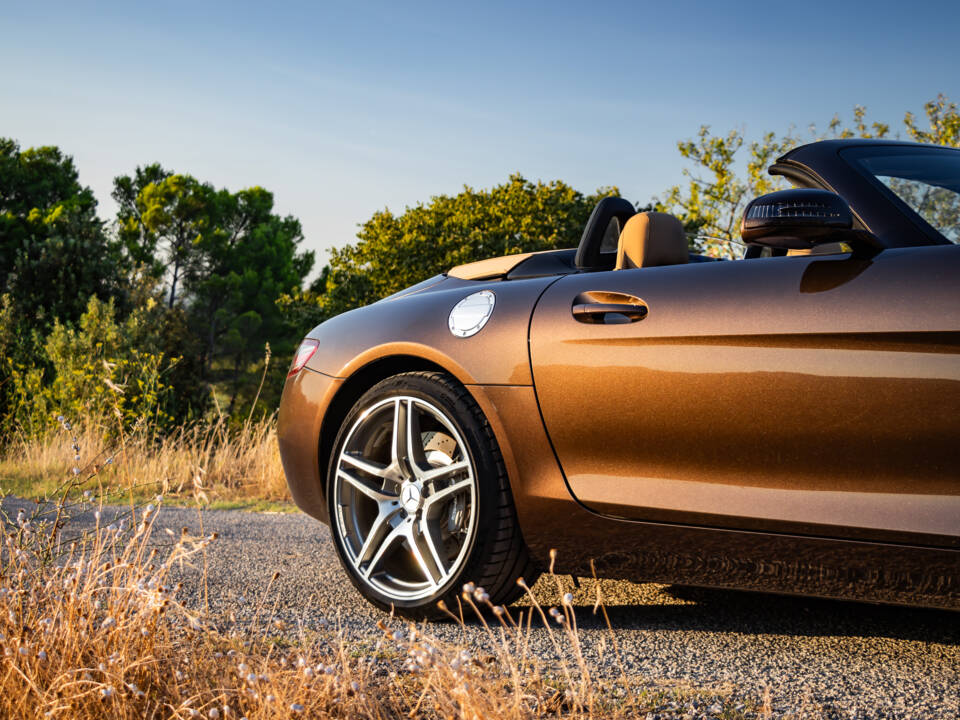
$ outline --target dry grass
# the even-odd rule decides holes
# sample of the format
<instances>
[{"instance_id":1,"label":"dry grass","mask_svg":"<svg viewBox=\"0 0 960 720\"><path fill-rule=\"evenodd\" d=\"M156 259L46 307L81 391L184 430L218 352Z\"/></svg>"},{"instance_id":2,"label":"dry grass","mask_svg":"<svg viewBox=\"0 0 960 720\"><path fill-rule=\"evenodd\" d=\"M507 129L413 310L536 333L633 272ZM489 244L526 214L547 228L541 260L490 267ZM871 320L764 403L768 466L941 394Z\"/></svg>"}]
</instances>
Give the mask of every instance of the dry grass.
<instances>
[{"instance_id":1,"label":"dry grass","mask_svg":"<svg viewBox=\"0 0 960 720\"><path fill-rule=\"evenodd\" d=\"M468 584L453 622L464 623L464 614L479 618L486 640L483 652L432 638L428 625L416 626L385 616L375 636L358 643L330 623L314 631L292 631L270 617L274 589L260 589L252 621L208 614L203 603L207 554L216 551L217 537L153 531L158 508L135 499L150 485L133 479L157 477L170 489L187 488L199 472L204 487L244 492L248 472L266 492L279 476L271 424L253 426L243 443L217 437L213 430L184 435L176 442L140 446L138 437L128 438L117 452L98 452L91 438L63 421L65 445L52 437L43 444L21 444L22 462L47 473L67 462L67 479L47 493L53 501L0 523L0 718L287 718L518 718L632 718L652 712L663 718L690 716L732 718L756 717L758 705L733 699L730 688L699 689L658 683L624 673L613 636L597 668L584 659L571 599L557 579L557 606L545 610L528 590L529 608L511 610L491 606L484 590ZM123 522L101 520L102 503L111 491L110 476L116 486L125 484L131 502ZM547 632L559 659L547 664L530 650L532 632ZM96 528L81 532L67 519L75 511L97 509ZM178 581L184 565L202 570L191 594ZM97 459L75 473L71 460L84 453Z\"/></svg>"},{"instance_id":2,"label":"dry grass","mask_svg":"<svg viewBox=\"0 0 960 720\"><path fill-rule=\"evenodd\" d=\"M160 493L173 500L185 498L219 506L241 503L280 503L288 501L289 497L278 453L274 417L269 417L229 430L223 419L206 424L194 424L168 436L159 436L143 425L126 436L114 462L105 465L111 456L103 448L101 426L92 424L71 428L70 432L52 431L36 438L18 434L0 453L0 487L6 492L33 499L42 499L53 495L57 487L77 466L83 475L93 475L91 485L126 494L132 489L136 498L145 498ZM85 459L83 466L75 456Z\"/></svg>"},{"instance_id":3,"label":"dry grass","mask_svg":"<svg viewBox=\"0 0 960 720\"><path fill-rule=\"evenodd\" d=\"M597 680L580 650L575 618L568 602L546 611L536 603L526 616L489 606L482 588L465 587L464 610L480 614L490 649L482 653L432 638L428 629L384 618L379 635L364 645L348 642L335 626L312 633L289 633L282 625L269 621L270 588L258 600L258 621L240 625L228 617L210 617L182 600L176 572L183 563L202 567L205 553L216 552L216 536L153 535L154 505L131 509L124 528L115 523L69 538L69 524L57 532L68 506L8 520L0 550L0 716L81 718L210 717L454 718L634 717L654 711L678 717L693 707L721 717L743 717L742 708L733 709L726 692L661 686L623 675L615 680ZM573 658L548 668L528 650L531 630L546 624L561 656ZM603 662L617 663L614 654Z\"/></svg>"}]
</instances>

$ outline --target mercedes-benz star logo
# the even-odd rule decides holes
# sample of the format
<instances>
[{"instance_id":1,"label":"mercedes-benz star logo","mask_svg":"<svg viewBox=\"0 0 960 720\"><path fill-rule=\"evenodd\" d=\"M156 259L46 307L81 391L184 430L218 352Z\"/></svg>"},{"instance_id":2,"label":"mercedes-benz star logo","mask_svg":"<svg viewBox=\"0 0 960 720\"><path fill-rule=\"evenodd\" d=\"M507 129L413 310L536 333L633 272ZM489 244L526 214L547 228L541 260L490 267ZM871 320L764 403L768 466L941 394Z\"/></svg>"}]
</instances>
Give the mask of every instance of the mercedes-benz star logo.
<instances>
[{"instance_id":1,"label":"mercedes-benz star logo","mask_svg":"<svg viewBox=\"0 0 960 720\"><path fill-rule=\"evenodd\" d=\"M411 512L415 511L419 505L420 499L420 494L419 490L415 485L409 484L402 488L400 497L404 508Z\"/></svg>"}]
</instances>

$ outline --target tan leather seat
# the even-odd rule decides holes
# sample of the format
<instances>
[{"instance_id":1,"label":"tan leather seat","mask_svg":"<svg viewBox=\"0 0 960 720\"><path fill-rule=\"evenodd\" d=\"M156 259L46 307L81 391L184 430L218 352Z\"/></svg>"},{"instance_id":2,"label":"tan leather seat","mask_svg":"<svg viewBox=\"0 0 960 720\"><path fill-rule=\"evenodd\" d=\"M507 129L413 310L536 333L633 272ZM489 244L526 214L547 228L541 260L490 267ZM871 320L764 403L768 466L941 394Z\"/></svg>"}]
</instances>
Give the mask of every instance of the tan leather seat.
<instances>
[{"instance_id":1,"label":"tan leather seat","mask_svg":"<svg viewBox=\"0 0 960 720\"><path fill-rule=\"evenodd\" d=\"M658 212L642 212L631 217L624 226L620 235L615 270L669 265L684 264L689 260L688 242L682 223L674 215Z\"/></svg>"}]
</instances>

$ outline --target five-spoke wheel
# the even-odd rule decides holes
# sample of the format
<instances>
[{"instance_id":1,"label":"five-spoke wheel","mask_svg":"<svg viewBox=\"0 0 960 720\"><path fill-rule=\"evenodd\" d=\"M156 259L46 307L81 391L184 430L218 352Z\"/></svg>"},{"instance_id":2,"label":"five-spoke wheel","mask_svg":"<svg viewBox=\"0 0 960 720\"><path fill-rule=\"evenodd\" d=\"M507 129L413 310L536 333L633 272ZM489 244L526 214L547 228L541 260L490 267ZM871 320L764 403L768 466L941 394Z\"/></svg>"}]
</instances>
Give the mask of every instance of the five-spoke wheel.
<instances>
[{"instance_id":1,"label":"five-spoke wheel","mask_svg":"<svg viewBox=\"0 0 960 720\"><path fill-rule=\"evenodd\" d=\"M468 452L459 432L441 410L427 401L412 396L397 396L380 401L365 409L350 429L339 453L333 492L336 499L336 522L342 533L347 559L364 579L390 597L409 599L432 596L451 578L463 561L476 525L476 478Z\"/></svg>"},{"instance_id":2,"label":"five-spoke wheel","mask_svg":"<svg viewBox=\"0 0 960 720\"><path fill-rule=\"evenodd\" d=\"M503 463L488 424L468 392L445 375L437 373L407 373L389 378L364 393L344 420L329 465L328 499L334 540L341 559L355 585L373 602L412 616L436 615L438 600L453 598L459 585L468 580L489 583L491 596L507 602L516 592L515 578L524 572L533 579L517 524Z\"/></svg>"}]
</instances>

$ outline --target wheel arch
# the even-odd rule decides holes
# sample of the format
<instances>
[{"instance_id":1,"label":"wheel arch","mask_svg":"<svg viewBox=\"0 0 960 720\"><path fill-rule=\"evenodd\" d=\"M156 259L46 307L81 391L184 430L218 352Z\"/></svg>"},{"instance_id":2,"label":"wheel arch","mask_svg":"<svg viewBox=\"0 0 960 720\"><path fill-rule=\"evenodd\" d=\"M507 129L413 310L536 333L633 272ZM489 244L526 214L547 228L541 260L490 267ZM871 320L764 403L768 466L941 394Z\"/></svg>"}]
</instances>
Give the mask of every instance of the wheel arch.
<instances>
[{"instance_id":1,"label":"wheel arch","mask_svg":"<svg viewBox=\"0 0 960 720\"><path fill-rule=\"evenodd\" d=\"M409 355L391 355L381 357L358 368L345 379L331 400L322 420L318 445L318 468L322 493L325 498L328 490L327 470L331 453L342 423L352 408L365 392L381 381L391 376L407 372L432 371L448 374L460 382L455 373L435 362L419 356Z\"/></svg>"}]
</instances>

